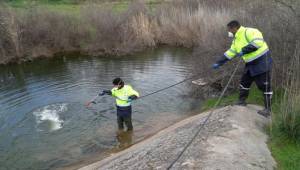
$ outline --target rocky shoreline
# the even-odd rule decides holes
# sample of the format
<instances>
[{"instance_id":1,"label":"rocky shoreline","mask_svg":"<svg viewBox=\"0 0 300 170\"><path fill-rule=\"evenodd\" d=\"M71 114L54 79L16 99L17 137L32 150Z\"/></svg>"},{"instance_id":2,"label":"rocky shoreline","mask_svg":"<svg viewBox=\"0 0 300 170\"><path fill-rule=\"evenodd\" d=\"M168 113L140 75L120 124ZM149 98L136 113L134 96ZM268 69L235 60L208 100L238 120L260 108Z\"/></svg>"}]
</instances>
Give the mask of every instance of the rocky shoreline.
<instances>
[{"instance_id":1,"label":"rocky shoreline","mask_svg":"<svg viewBox=\"0 0 300 170\"><path fill-rule=\"evenodd\" d=\"M171 169L252 169L275 169L276 163L273 159L266 143L268 138L264 131L265 127L269 122L269 120L255 113L261 107L250 105L246 107L234 106L229 106L215 110L207 123L192 143L174 165ZM181 121L170 127L161 131L148 139L133 146L121 152L115 154L103 160L81 168L80 170L121 169L165 169L175 160L178 155L198 130L200 124L203 123L209 112L205 112Z\"/></svg>"}]
</instances>

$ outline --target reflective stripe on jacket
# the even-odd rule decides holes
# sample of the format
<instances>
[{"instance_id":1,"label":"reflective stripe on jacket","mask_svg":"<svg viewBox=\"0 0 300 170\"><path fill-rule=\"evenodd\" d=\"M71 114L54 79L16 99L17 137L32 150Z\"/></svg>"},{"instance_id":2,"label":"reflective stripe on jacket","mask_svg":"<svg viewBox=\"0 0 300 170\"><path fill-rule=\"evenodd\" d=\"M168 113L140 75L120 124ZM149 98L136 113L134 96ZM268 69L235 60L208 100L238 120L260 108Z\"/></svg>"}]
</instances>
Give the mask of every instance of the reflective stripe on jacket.
<instances>
[{"instance_id":1,"label":"reflective stripe on jacket","mask_svg":"<svg viewBox=\"0 0 300 170\"><path fill-rule=\"evenodd\" d=\"M233 58L239 53L243 50L241 49L249 44L250 44L257 48L257 50L247 54L244 54L242 57L245 62L248 63L266 54L269 50L267 43L264 41L262 33L257 29L253 28L248 28L241 26L236 33L231 46L229 50L227 50L224 54L228 59L232 59Z\"/></svg>"}]
</instances>

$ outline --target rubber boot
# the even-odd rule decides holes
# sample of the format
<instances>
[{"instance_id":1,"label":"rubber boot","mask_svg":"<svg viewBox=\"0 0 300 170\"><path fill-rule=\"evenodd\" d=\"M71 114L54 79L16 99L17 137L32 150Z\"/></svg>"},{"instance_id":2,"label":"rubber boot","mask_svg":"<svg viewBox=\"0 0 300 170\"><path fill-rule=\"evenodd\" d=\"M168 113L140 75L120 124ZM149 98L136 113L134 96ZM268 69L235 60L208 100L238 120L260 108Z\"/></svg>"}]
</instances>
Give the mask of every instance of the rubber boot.
<instances>
[{"instance_id":1,"label":"rubber boot","mask_svg":"<svg viewBox=\"0 0 300 170\"><path fill-rule=\"evenodd\" d=\"M264 103L265 107L264 109L257 112L259 114L265 117L269 117L271 112L271 99L272 95L266 94L268 95L264 95Z\"/></svg>"},{"instance_id":2,"label":"rubber boot","mask_svg":"<svg viewBox=\"0 0 300 170\"><path fill-rule=\"evenodd\" d=\"M236 103L236 105L242 106L246 106L247 105L246 100L248 98L249 94L249 90L241 89L240 90L239 99Z\"/></svg>"}]
</instances>

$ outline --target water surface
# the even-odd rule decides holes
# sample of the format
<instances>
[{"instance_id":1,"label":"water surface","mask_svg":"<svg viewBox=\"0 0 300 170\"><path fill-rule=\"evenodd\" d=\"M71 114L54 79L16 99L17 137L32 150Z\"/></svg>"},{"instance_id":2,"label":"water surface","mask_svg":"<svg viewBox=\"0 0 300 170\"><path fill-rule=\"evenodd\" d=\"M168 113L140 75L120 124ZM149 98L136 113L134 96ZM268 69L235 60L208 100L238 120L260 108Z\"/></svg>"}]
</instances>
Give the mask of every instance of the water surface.
<instances>
[{"instance_id":1,"label":"water surface","mask_svg":"<svg viewBox=\"0 0 300 170\"><path fill-rule=\"evenodd\" d=\"M83 104L94 96L102 89L112 89L111 80L116 77L121 77L143 95L178 82L191 75L192 69L195 61L190 56L191 51L180 49L164 49L152 50L131 56L115 57L84 57L80 56L68 57L59 57L52 59L37 60L17 65L0 66L0 161L1 169L53 169L87 163L101 159L110 153L126 147L177 121L189 116L199 108L200 101L189 97L191 83L187 82L149 97L133 102L133 114L134 134L116 135L117 125L113 98L106 96L98 99L98 103L88 110Z\"/></svg>"}]
</instances>

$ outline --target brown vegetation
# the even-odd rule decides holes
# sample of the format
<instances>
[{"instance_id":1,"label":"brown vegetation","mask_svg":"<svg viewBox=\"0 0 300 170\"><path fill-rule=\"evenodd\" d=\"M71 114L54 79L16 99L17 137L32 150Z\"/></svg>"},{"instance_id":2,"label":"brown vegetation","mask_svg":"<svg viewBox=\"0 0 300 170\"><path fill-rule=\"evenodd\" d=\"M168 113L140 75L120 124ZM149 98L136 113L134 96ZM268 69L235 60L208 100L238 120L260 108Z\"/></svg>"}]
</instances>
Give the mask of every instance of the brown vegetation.
<instances>
[{"instance_id":1,"label":"brown vegetation","mask_svg":"<svg viewBox=\"0 0 300 170\"><path fill-rule=\"evenodd\" d=\"M114 55L122 55L142 50L146 48L156 47L162 44L187 47L194 47L197 56L204 51L209 52L209 56L201 54L203 58L208 58L207 62L211 63L216 59L210 55L220 55L227 48L230 42L226 36L226 23L232 19L239 19L243 25L258 28L264 33L265 38L270 46L275 63L274 73L278 79L275 80L276 83L284 78L282 66L288 66L295 48L297 37L300 37L299 24L299 13L297 13L297 1L278 1L268 0L264 1L256 0L250 2L245 0L236 0L224 1L212 0L208 1L186 0L181 0L159 5L155 10L149 10L145 4L139 1L133 2L125 12L116 12L106 6L105 8L98 5L83 5L79 13L67 13L50 10L45 7L33 6L25 10L18 10L10 8L6 6L2 6L0 12L0 21L1 25L0 32L0 63L28 60L42 56L52 56L56 53L63 52L79 52L90 55L101 55L105 54ZM208 66L208 64L204 64L203 68Z\"/></svg>"},{"instance_id":2,"label":"brown vegetation","mask_svg":"<svg viewBox=\"0 0 300 170\"><path fill-rule=\"evenodd\" d=\"M300 138L300 84L300 71L299 67L300 63L300 42L298 42L297 47L294 51L294 54L290 62L290 67L284 68L286 69L285 73L285 77L286 77L282 83L284 90L280 105L280 111L281 113L279 118L280 122L279 127L282 131L290 137L299 140Z\"/></svg>"}]
</instances>

